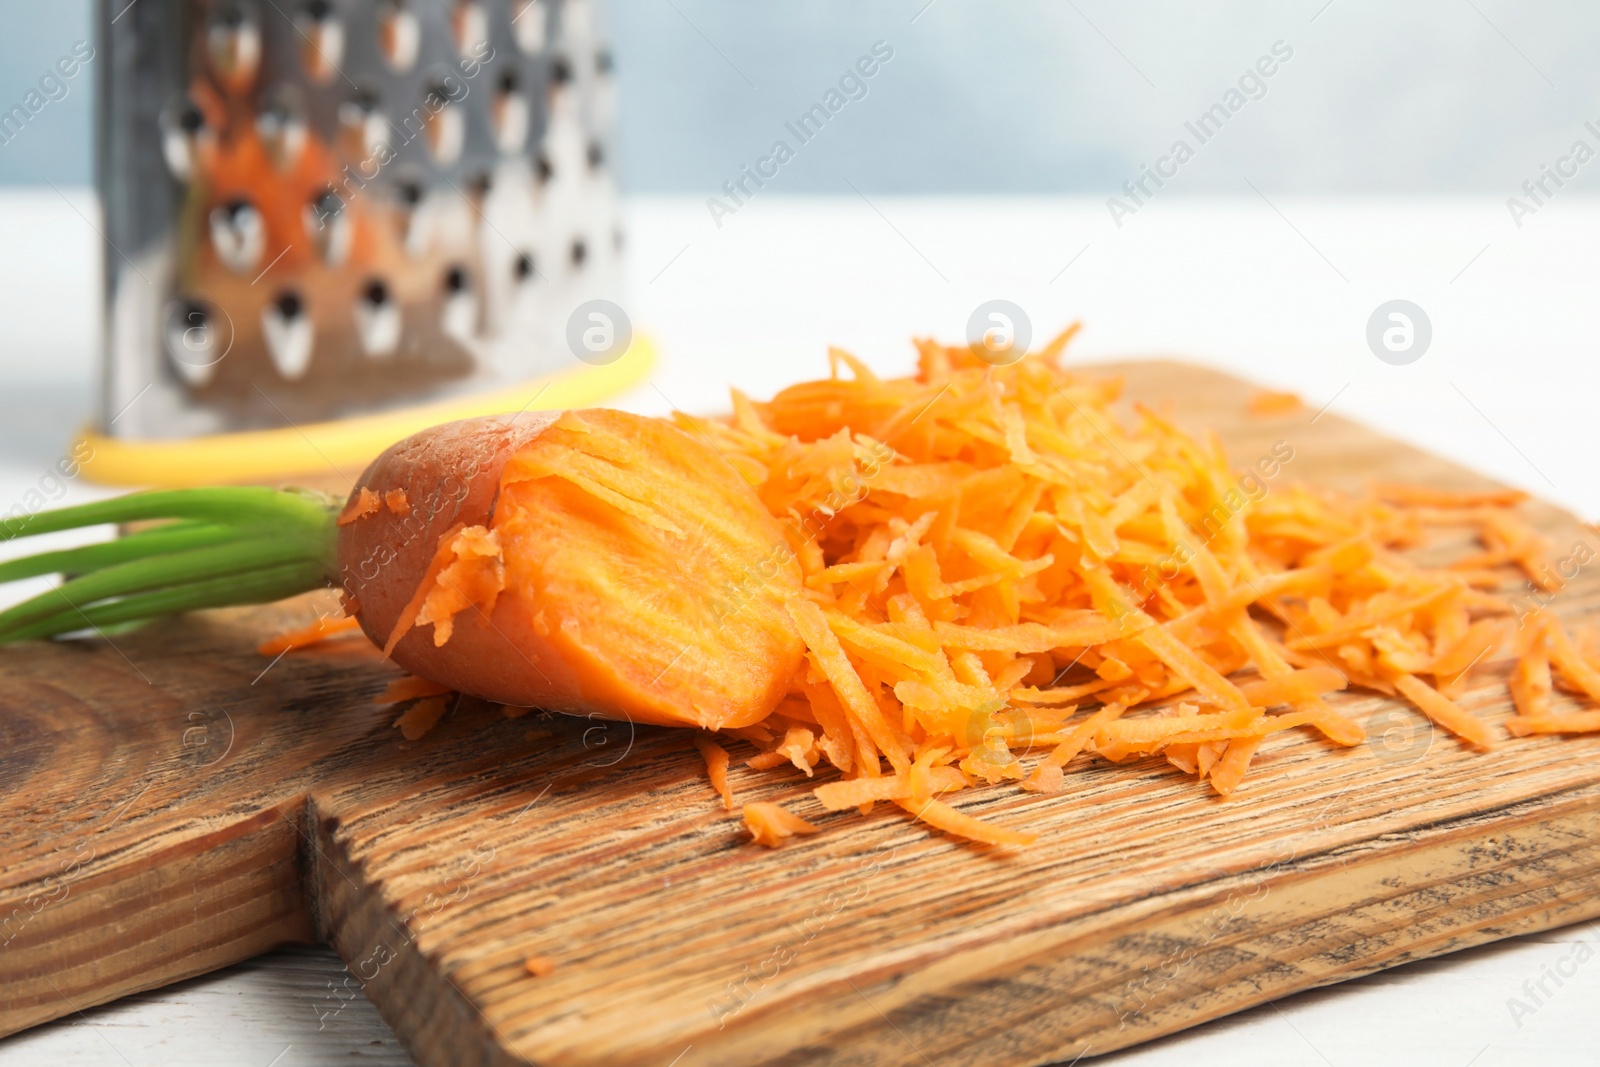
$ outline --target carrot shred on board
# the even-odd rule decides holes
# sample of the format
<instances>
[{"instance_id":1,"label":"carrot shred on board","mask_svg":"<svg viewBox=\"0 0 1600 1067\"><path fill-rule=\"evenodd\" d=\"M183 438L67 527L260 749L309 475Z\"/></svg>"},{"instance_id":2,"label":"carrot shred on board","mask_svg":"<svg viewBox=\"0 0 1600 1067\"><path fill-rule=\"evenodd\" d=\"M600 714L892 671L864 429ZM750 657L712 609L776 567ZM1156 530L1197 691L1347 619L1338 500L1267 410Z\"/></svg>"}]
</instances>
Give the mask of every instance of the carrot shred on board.
<instances>
[{"instance_id":1,"label":"carrot shred on board","mask_svg":"<svg viewBox=\"0 0 1600 1067\"><path fill-rule=\"evenodd\" d=\"M1417 677L1402 673L1392 679L1396 689L1437 724L1483 750L1494 748L1494 739L1487 725Z\"/></svg>"},{"instance_id":2,"label":"carrot shred on board","mask_svg":"<svg viewBox=\"0 0 1600 1067\"><path fill-rule=\"evenodd\" d=\"M968 816L937 799L928 799L916 804L906 800L895 800L896 804L915 815L918 819L948 833L981 843L999 845L1022 846L1033 844L1039 838L1036 833L1009 830Z\"/></svg>"},{"instance_id":3,"label":"carrot shred on board","mask_svg":"<svg viewBox=\"0 0 1600 1067\"><path fill-rule=\"evenodd\" d=\"M819 828L801 817L774 803L766 802L749 802L742 806L743 820L755 843L771 848L779 847L796 834L809 834L817 832Z\"/></svg>"},{"instance_id":4,"label":"carrot shred on board","mask_svg":"<svg viewBox=\"0 0 1600 1067\"><path fill-rule=\"evenodd\" d=\"M1252 394L1247 403L1247 411L1253 416L1260 418L1277 417L1296 413L1305 409L1304 401L1295 393L1291 392L1262 389Z\"/></svg>"},{"instance_id":5,"label":"carrot shred on board","mask_svg":"<svg viewBox=\"0 0 1600 1067\"><path fill-rule=\"evenodd\" d=\"M527 973L535 977L546 977L554 972L558 965L555 960L547 956L534 955L525 959L524 966Z\"/></svg>"},{"instance_id":6,"label":"carrot shred on board","mask_svg":"<svg viewBox=\"0 0 1600 1067\"><path fill-rule=\"evenodd\" d=\"M1529 495L1519 490L1501 489L1458 491L1409 484L1381 483L1374 487L1378 497L1390 503L1438 508L1476 508L1485 506L1500 507L1516 505L1527 500Z\"/></svg>"},{"instance_id":7,"label":"carrot shred on board","mask_svg":"<svg viewBox=\"0 0 1600 1067\"><path fill-rule=\"evenodd\" d=\"M1507 730L1517 736L1536 734L1584 733L1600 731L1600 711L1588 711L1544 716L1517 716L1507 723Z\"/></svg>"},{"instance_id":8,"label":"carrot shred on board","mask_svg":"<svg viewBox=\"0 0 1600 1067\"><path fill-rule=\"evenodd\" d=\"M383 504L380 495L364 486L359 489L355 498L351 500L336 519L336 526L344 526L363 518L377 513Z\"/></svg>"},{"instance_id":9,"label":"carrot shred on board","mask_svg":"<svg viewBox=\"0 0 1600 1067\"><path fill-rule=\"evenodd\" d=\"M447 699L441 695L419 700L404 712L392 725L400 729L404 738L408 741L417 741L430 732L447 710Z\"/></svg>"},{"instance_id":10,"label":"carrot shred on board","mask_svg":"<svg viewBox=\"0 0 1600 1067\"><path fill-rule=\"evenodd\" d=\"M727 774L730 760L729 754L724 748L708 737L698 734L695 738L695 744L706 764L707 775L713 789L721 796L725 810L732 811L734 806L733 797Z\"/></svg>"},{"instance_id":11,"label":"carrot shred on board","mask_svg":"<svg viewBox=\"0 0 1600 1067\"><path fill-rule=\"evenodd\" d=\"M288 651L311 646L337 635L359 629L359 621L352 616L325 615L308 625L279 635L258 645L258 653L265 656L276 656Z\"/></svg>"}]
</instances>

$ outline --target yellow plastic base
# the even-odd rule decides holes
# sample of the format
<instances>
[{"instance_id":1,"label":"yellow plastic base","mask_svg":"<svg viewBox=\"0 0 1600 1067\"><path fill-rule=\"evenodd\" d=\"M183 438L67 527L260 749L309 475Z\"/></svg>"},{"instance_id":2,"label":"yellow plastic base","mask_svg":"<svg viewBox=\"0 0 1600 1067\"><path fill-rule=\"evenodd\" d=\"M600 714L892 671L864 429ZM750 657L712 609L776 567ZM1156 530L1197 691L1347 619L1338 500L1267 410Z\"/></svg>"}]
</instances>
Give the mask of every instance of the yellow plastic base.
<instances>
[{"instance_id":1,"label":"yellow plastic base","mask_svg":"<svg viewBox=\"0 0 1600 1067\"><path fill-rule=\"evenodd\" d=\"M643 381L654 365L657 352L649 339L637 333L627 352L618 361L602 366L581 365L501 390L403 409L327 422L168 441L136 441L108 437L89 429L78 439L93 455L81 464L87 478L105 485L175 488L236 483L274 482L301 476L338 472L352 479L387 446L427 427L464 418L523 410L547 410L592 406Z\"/></svg>"}]
</instances>

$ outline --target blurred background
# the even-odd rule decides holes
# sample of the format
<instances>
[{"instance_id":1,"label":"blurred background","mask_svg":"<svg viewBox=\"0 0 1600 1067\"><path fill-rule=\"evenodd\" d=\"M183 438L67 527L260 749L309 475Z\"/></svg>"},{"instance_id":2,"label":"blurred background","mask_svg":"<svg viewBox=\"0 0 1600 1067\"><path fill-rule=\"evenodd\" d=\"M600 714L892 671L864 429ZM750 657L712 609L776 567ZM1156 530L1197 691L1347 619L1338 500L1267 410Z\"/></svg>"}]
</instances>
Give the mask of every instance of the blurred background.
<instances>
[{"instance_id":1,"label":"blurred background","mask_svg":"<svg viewBox=\"0 0 1600 1067\"><path fill-rule=\"evenodd\" d=\"M1082 317L1081 360L1166 352L1233 370L1456 456L1592 516L1600 512L1600 479L1569 435L1600 388L1596 359L1595 176L1571 155L1579 140L1599 150L1600 8L1587 3L1430 0L1398 6L1351 0L1231 0L1211 4L942 0L755 5L709 0L620 0L608 6L621 99L615 164L626 206L631 317L662 344L662 373L621 403L643 410L717 408L730 382L761 395L820 367L825 344L840 343L889 370L909 367L911 334L960 335L974 306L998 297L1019 303L1042 335ZM0 148L0 383L35 389L31 403L5 412L10 455L79 408L96 376L100 321L92 267L104 253L91 187L92 79L78 78ZM0 110L22 100L56 58L92 35L88 0L36 4L5 0L8 32L0 41ZM1364 342L1368 316L1391 299L1413 300L1432 320L1432 351L1405 368L1380 364ZM877 49L887 56L819 133L802 144L787 128ZM725 189L782 140L795 151L761 187L735 201Z\"/></svg>"}]
</instances>

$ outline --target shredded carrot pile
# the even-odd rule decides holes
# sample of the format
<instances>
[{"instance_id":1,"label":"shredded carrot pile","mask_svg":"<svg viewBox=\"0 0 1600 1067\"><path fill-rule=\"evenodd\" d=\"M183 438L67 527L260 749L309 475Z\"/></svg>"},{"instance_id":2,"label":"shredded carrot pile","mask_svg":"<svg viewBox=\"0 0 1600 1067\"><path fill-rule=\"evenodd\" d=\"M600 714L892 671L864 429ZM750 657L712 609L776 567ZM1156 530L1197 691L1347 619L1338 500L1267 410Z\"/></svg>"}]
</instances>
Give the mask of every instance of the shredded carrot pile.
<instances>
[{"instance_id":1,"label":"shredded carrot pile","mask_svg":"<svg viewBox=\"0 0 1600 1067\"><path fill-rule=\"evenodd\" d=\"M1240 787L1264 742L1281 731L1309 729L1337 747L1360 744L1366 732L1323 699L1350 684L1401 698L1473 749L1490 749L1499 731L1457 702L1468 672L1496 654L1516 625L1510 601L1493 590L1521 578L1546 587L1545 543L1513 510L1523 494L1384 485L1359 500L1294 483L1283 472L1294 451L1283 441L1242 469L1231 466L1215 436L1195 437L1145 407L1115 414L1121 382L1077 376L1057 365L1074 326L1033 357L993 368L963 348L921 342L917 375L886 380L846 353L832 350L833 376L789 387L765 404L735 393L730 418L674 417L730 459L781 523L805 576L806 594L786 607L809 652L785 699L764 723L725 733L756 746L751 768L795 767L809 776L834 768L812 791L830 812L890 801L944 832L993 845L1023 845L1030 837L963 814L939 798L974 785L1010 782L1031 793L1062 793L1078 756L1115 761L1157 756L1225 796ZM1551 711L1552 672L1578 693L1600 701L1600 662L1542 614L1518 634L1513 733L1600 730L1600 712L1558 715ZM1422 566L1405 553L1437 532L1474 534L1483 549L1448 566ZM758 842L780 844L790 813L746 803L744 820ZM726 799L725 769L707 755L716 789Z\"/></svg>"}]
</instances>

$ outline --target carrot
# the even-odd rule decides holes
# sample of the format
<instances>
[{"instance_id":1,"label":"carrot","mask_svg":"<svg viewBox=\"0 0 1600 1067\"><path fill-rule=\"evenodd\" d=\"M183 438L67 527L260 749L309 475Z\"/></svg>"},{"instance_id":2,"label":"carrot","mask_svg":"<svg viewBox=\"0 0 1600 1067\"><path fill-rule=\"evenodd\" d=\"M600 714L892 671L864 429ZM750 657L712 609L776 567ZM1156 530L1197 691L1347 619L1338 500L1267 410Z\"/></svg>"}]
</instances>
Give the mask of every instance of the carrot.
<instances>
[{"instance_id":1,"label":"carrot","mask_svg":"<svg viewBox=\"0 0 1600 1067\"><path fill-rule=\"evenodd\" d=\"M1507 728L1513 735L1576 733L1600 731L1600 710L1559 715L1520 716L1508 721Z\"/></svg>"},{"instance_id":2,"label":"carrot","mask_svg":"<svg viewBox=\"0 0 1600 1067\"><path fill-rule=\"evenodd\" d=\"M771 848L779 847L792 836L816 833L819 828L776 804L767 802L748 802L742 808L743 820L755 843Z\"/></svg>"},{"instance_id":3,"label":"carrot","mask_svg":"<svg viewBox=\"0 0 1600 1067\"><path fill-rule=\"evenodd\" d=\"M1301 398L1293 392L1278 391L1263 389L1252 394L1247 402L1247 411L1253 416L1262 418L1279 417L1295 413L1304 410L1305 406Z\"/></svg>"},{"instance_id":4,"label":"carrot","mask_svg":"<svg viewBox=\"0 0 1600 1067\"><path fill-rule=\"evenodd\" d=\"M434 696L419 700L403 713L392 725L399 728L407 741L419 740L432 730L447 709L447 702L444 696Z\"/></svg>"},{"instance_id":5,"label":"carrot","mask_svg":"<svg viewBox=\"0 0 1600 1067\"><path fill-rule=\"evenodd\" d=\"M903 800L895 800L896 804L932 826L953 835L984 844L1023 846L1032 844L1037 840L1038 834L1009 830L970 817L936 799L928 799L916 804Z\"/></svg>"},{"instance_id":6,"label":"carrot","mask_svg":"<svg viewBox=\"0 0 1600 1067\"><path fill-rule=\"evenodd\" d=\"M1392 503L1440 508L1476 508L1485 506L1500 507L1516 505L1528 499L1527 494L1519 490L1505 489L1454 491L1425 486L1391 483L1383 483L1374 487L1379 497Z\"/></svg>"},{"instance_id":7,"label":"carrot","mask_svg":"<svg viewBox=\"0 0 1600 1067\"><path fill-rule=\"evenodd\" d=\"M1482 750L1488 750L1494 747L1493 735L1486 725L1417 677L1401 673L1392 680L1396 688L1431 720Z\"/></svg>"},{"instance_id":8,"label":"carrot","mask_svg":"<svg viewBox=\"0 0 1600 1067\"><path fill-rule=\"evenodd\" d=\"M728 779L729 754L725 749L704 735L696 735L695 745L705 761L708 778L714 790L721 796L725 810L733 810L733 796Z\"/></svg>"},{"instance_id":9,"label":"carrot","mask_svg":"<svg viewBox=\"0 0 1600 1067\"><path fill-rule=\"evenodd\" d=\"M1230 739L1224 755L1211 770L1209 778L1214 790L1222 796L1230 796L1240 784L1254 755L1262 743L1262 738L1256 737Z\"/></svg>"},{"instance_id":10,"label":"carrot","mask_svg":"<svg viewBox=\"0 0 1600 1067\"><path fill-rule=\"evenodd\" d=\"M355 617L326 615L320 617L312 623L300 628L285 632L258 645L258 653L265 656L275 656L288 651L311 646L338 634L347 633L359 628L359 622Z\"/></svg>"},{"instance_id":11,"label":"carrot","mask_svg":"<svg viewBox=\"0 0 1600 1067\"><path fill-rule=\"evenodd\" d=\"M938 797L979 784L1051 795L1067 792L1080 755L1112 761L1152 755L1229 796L1281 732L1309 727L1337 746L1359 744L1366 731L1338 712L1331 694L1350 686L1405 699L1474 748L1489 749L1497 733L1453 699L1504 642L1515 606L1498 588L1515 567L1535 583L1552 584L1544 534L1516 514L1517 491L1380 484L1357 498L1283 478L1295 450L1282 440L1235 469L1213 435L1193 435L1161 412L1120 405L1121 382L1082 375L1061 365L1071 328L1029 358L991 367L966 346L919 341L915 375L883 378L850 354L831 352L828 378L797 383L762 401L735 393L729 417L652 419L606 410L527 413L461 421L417 434L378 457L345 500L301 492L235 488L145 494L35 515L0 538L109 522L156 523L118 542L0 562L0 579L67 574L63 586L0 612L0 643L226 604L269 600L336 583L363 632L415 678L392 691L421 699L402 718L416 734L452 690L502 704L693 728L713 786L727 807L725 735L756 746L748 768L817 778L812 795L828 811L892 803L939 830L983 843L1018 843L1023 836L960 813ZM1600 665L1549 617L1533 615L1519 633L1509 687L1518 710L1513 733L1580 732L1587 713L1555 714L1553 682L1592 705L1600 700ZM743 808L753 836L772 844L797 831L796 816L752 802ZM1478 542L1442 566L1411 555L1437 533Z\"/></svg>"}]
</instances>

